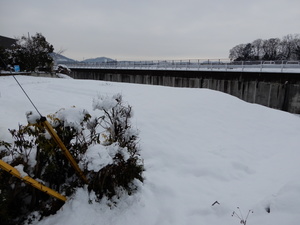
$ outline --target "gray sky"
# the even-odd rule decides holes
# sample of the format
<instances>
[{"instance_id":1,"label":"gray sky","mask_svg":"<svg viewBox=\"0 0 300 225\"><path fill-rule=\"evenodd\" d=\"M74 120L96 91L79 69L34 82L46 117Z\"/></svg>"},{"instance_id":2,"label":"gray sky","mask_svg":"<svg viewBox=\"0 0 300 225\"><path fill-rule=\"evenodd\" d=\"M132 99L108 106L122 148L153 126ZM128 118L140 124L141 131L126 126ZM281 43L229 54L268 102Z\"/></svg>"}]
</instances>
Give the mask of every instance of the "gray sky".
<instances>
[{"instance_id":1,"label":"gray sky","mask_svg":"<svg viewBox=\"0 0 300 225\"><path fill-rule=\"evenodd\" d=\"M229 50L236 45L251 42L258 38L267 39L276 37L281 38L286 35L300 33L300 0L180 0L80 0L0 0L0 35L10 37L18 37L29 34L33 35L38 32L42 33L57 51L64 49L64 55L77 60L105 56L113 59L122 60L195 59L210 59L228 58Z\"/></svg>"}]
</instances>

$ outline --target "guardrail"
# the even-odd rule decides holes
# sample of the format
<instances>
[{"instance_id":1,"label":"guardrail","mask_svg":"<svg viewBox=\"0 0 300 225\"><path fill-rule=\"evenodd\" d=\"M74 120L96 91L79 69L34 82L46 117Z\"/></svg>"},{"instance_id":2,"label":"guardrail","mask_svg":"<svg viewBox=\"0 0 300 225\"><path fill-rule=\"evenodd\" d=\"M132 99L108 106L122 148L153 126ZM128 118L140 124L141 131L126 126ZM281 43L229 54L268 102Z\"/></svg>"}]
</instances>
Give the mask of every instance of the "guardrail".
<instances>
[{"instance_id":1,"label":"guardrail","mask_svg":"<svg viewBox=\"0 0 300 225\"><path fill-rule=\"evenodd\" d=\"M214 60L203 60L195 59L193 60L167 60L145 61L112 61L92 63L84 63L80 62L76 63L65 63L66 66L71 69L81 68L96 69L129 69L152 70L182 70L203 71L207 70L228 71L237 71L260 72L289 72L300 73L300 61L238 61L220 60L222 59Z\"/></svg>"}]
</instances>

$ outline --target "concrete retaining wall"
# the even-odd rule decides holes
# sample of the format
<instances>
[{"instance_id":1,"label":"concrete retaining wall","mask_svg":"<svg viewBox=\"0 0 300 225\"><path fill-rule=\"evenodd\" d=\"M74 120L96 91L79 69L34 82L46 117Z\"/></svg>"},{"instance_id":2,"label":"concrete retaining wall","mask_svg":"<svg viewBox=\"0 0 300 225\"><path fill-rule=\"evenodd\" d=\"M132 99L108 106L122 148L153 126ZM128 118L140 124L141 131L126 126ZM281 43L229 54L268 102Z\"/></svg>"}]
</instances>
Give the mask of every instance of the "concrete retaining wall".
<instances>
[{"instance_id":1,"label":"concrete retaining wall","mask_svg":"<svg viewBox=\"0 0 300 225\"><path fill-rule=\"evenodd\" d=\"M136 70L92 69L72 69L71 76L76 79L83 79L100 80L116 82L122 82L143 84L158 85L175 87L206 88L223 92L237 97L248 102L263 105L269 107L286 111L293 113L300 114L300 74L294 73L269 73L247 72L203 71L191 71L147 70Z\"/></svg>"}]
</instances>

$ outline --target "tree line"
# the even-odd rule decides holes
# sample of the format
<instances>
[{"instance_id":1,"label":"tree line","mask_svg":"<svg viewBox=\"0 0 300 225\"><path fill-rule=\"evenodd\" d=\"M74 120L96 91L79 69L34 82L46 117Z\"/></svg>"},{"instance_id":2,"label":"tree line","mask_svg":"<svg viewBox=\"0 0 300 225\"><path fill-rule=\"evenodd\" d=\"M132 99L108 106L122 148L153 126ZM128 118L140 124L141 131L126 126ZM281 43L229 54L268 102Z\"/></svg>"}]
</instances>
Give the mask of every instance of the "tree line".
<instances>
[{"instance_id":1,"label":"tree line","mask_svg":"<svg viewBox=\"0 0 300 225\"><path fill-rule=\"evenodd\" d=\"M237 45L229 50L229 56L230 60L235 61L270 60L290 60L288 61L296 60L300 60L300 34L290 34L283 37L282 39L278 38L272 38L264 40L262 39L255 39L252 43L242 44Z\"/></svg>"}]
</instances>

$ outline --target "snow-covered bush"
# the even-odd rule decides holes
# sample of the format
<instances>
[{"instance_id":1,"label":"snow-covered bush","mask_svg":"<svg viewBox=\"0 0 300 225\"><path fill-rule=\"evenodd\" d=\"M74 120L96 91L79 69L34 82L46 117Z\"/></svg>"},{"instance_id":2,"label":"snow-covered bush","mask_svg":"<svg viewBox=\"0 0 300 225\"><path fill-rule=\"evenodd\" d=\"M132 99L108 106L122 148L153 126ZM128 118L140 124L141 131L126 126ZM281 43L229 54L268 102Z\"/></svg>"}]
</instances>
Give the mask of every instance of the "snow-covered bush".
<instances>
[{"instance_id":1,"label":"snow-covered bush","mask_svg":"<svg viewBox=\"0 0 300 225\"><path fill-rule=\"evenodd\" d=\"M103 116L102 116L99 124L105 130L102 134L102 144L108 154L105 158L108 159L103 166L95 168L91 168L90 178L91 182L89 186L89 190L94 190L99 200L104 195L109 198L118 195L118 191L121 187L126 190L128 194L131 194L136 188L134 181L136 180L143 181L142 173L144 169L142 161L139 155L140 150L137 143L138 137L138 131L132 128L130 123L130 119L132 116L132 106L124 106L121 94L119 94L112 97L114 98L100 96L94 100L93 106L95 110L99 110L103 112ZM92 152L93 157L95 155L95 151L98 152L98 148L92 148L88 155ZM97 162L96 165L100 165Z\"/></svg>"},{"instance_id":2,"label":"snow-covered bush","mask_svg":"<svg viewBox=\"0 0 300 225\"><path fill-rule=\"evenodd\" d=\"M100 96L94 100L93 107L97 112L97 116L92 116L87 110L74 107L67 109L62 109L55 113L47 116L47 119L71 153L88 179L88 190L95 193L98 201L103 197L112 200L119 197L124 191L130 195L136 191L143 180L142 174L144 170L143 164L138 143L138 131L131 126L130 121L132 114L132 107L122 102L122 96L118 94L112 97L104 97ZM0 158L15 167L20 168L30 176L56 191L66 196L71 196L78 187L82 187L86 184L79 178L62 152L42 125L39 117L31 112L27 112L27 119L29 124L25 126L20 125L18 130L9 130L14 140L13 144L0 141ZM38 211L40 217L47 216L54 213L62 206L63 202L55 199L23 183L9 174L1 170L0 175L1 180L0 189L0 224L22 224L31 212Z\"/></svg>"},{"instance_id":3,"label":"snow-covered bush","mask_svg":"<svg viewBox=\"0 0 300 225\"><path fill-rule=\"evenodd\" d=\"M56 69L55 71L58 73L63 74L70 75L71 71L66 65L60 64L59 64Z\"/></svg>"}]
</instances>

